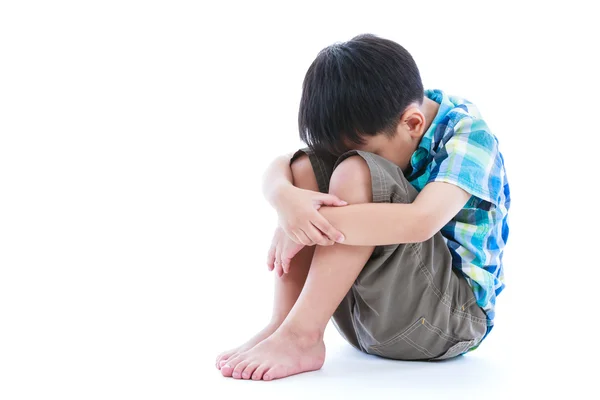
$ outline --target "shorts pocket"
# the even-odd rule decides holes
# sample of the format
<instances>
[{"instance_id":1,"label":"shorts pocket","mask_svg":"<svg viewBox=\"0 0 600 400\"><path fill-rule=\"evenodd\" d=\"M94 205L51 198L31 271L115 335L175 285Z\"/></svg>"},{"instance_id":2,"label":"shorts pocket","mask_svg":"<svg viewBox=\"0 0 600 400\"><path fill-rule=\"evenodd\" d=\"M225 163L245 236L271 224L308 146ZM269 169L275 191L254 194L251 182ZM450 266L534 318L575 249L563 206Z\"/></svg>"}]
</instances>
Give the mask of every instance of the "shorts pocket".
<instances>
[{"instance_id":1,"label":"shorts pocket","mask_svg":"<svg viewBox=\"0 0 600 400\"><path fill-rule=\"evenodd\" d=\"M466 340L454 337L444 332L439 328L433 325L424 317L421 317L405 330L399 334L384 342L370 347L368 352L387 358L402 360L440 360L453 357L462 353L467 350L476 341L472 340Z\"/></svg>"}]
</instances>

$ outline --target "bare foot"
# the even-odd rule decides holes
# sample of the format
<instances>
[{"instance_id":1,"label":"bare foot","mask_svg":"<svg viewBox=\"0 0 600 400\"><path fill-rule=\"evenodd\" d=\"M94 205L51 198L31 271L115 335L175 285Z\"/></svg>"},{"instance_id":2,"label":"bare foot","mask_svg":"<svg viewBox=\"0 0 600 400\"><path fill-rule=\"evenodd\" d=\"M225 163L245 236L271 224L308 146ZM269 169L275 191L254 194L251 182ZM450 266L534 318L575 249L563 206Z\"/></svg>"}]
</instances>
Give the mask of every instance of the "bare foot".
<instances>
[{"instance_id":1,"label":"bare foot","mask_svg":"<svg viewBox=\"0 0 600 400\"><path fill-rule=\"evenodd\" d=\"M216 361L216 365L217 369L221 369L221 366L229 359L233 356L235 356L252 348L259 343L268 337L278 328L279 324L270 324L242 345L236 348L222 353L217 357Z\"/></svg>"},{"instance_id":2,"label":"bare foot","mask_svg":"<svg viewBox=\"0 0 600 400\"><path fill-rule=\"evenodd\" d=\"M223 376L239 379L270 380L282 378L292 375L320 369L324 365L325 355L325 346L321 335L308 336L296 334L284 328L280 328L270 336L252 348L229 359L221 368Z\"/></svg>"}]
</instances>

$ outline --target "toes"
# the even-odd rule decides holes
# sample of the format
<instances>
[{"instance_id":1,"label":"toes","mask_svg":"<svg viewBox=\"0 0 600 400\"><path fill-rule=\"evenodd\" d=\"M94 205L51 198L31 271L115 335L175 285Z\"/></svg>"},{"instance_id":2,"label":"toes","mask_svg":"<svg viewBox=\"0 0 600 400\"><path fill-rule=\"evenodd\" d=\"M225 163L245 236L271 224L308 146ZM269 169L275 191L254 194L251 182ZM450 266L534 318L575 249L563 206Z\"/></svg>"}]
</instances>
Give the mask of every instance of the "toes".
<instances>
[{"instance_id":1,"label":"toes","mask_svg":"<svg viewBox=\"0 0 600 400\"><path fill-rule=\"evenodd\" d=\"M236 379L241 379L242 377L242 373L246 368L250 362L250 360L241 360L235 367L232 373L232 377Z\"/></svg>"},{"instance_id":2,"label":"toes","mask_svg":"<svg viewBox=\"0 0 600 400\"><path fill-rule=\"evenodd\" d=\"M230 359L222 364L221 365L221 372L223 376L227 377L231 377L234 370L238 363L242 361L242 360L239 356L235 356Z\"/></svg>"},{"instance_id":3,"label":"toes","mask_svg":"<svg viewBox=\"0 0 600 400\"><path fill-rule=\"evenodd\" d=\"M284 376L287 376L282 369L282 368L283 367L275 365L277 366L273 366L264 372L262 380L269 381L271 380L280 378Z\"/></svg>"},{"instance_id":4,"label":"toes","mask_svg":"<svg viewBox=\"0 0 600 400\"><path fill-rule=\"evenodd\" d=\"M244 380L250 379L253 375L254 372L260 364L261 363L256 362L253 362L249 363L242 373L242 379L246 379Z\"/></svg>"},{"instance_id":5,"label":"toes","mask_svg":"<svg viewBox=\"0 0 600 400\"><path fill-rule=\"evenodd\" d=\"M231 357L232 353L223 353L217 357L216 364L217 369L220 369L223 364Z\"/></svg>"},{"instance_id":6,"label":"toes","mask_svg":"<svg viewBox=\"0 0 600 400\"><path fill-rule=\"evenodd\" d=\"M230 377L232 376L233 368L227 364L223 365L222 365L220 369L221 372L224 377Z\"/></svg>"},{"instance_id":7,"label":"toes","mask_svg":"<svg viewBox=\"0 0 600 400\"><path fill-rule=\"evenodd\" d=\"M225 354L223 353L222 353L218 355L216 359L216 364L217 368L219 367L221 359L223 358Z\"/></svg>"},{"instance_id":8,"label":"toes","mask_svg":"<svg viewBox=\"0 0 600 400\"><path fill-rule=\"evenodd\" d=\"M263 378L263 374L268 370L270 366L267 364L260 364L253 373L252 376L252 380L260 380Z\"/></svg>"},{"instance_id":9,"label":"toes","mask_svg":"<svg viewBox=\"0 0 600 400\"><path fill-rule=\"evenodd\" d=\"M269 373L270 371L271 370L267 371L263 374L263 378L261 378L265 381L269 381L273 379L272 375Z\"/></svg>"}]
</instances>

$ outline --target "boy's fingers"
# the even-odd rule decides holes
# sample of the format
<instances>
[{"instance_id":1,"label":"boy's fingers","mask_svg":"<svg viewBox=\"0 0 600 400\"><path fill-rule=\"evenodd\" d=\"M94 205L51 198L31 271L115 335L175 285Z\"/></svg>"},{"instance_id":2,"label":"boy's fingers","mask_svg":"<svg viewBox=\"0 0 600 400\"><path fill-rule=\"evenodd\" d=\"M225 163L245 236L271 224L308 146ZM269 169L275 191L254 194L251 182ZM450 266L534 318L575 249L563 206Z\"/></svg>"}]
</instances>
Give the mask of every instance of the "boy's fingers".
<instances>
[{"instance_id":1,"label":"boy's fingers","mask_svg":"<svg viewBox=\"0 0 600 400\"><path fill-rule=\"evenodd\" d=\"M268 253L267 260L267 264L270 272L274 269L274 263L276 259L276 251L278 244L281 240L281 235L278 229L280 228L278 228L275 233L270 247Z\"/></svg>"},{"instance_id":2,"label":"boy's fingers","mask_svg":"<svg viewBox=\"0 0 600 400\"><path fill-rule=\"evenodd\" d=\"M269 271L272 271L274 268L275 255L275 251L276 245L273 243L270 248L268 254L267 259L267 263Z\"/></svg>"},{"instance_id":3,"label":"boy's fingers","mask_svg":"<svg viewBox=\"0 0 600 400\"><path fill-rule=\"evenodd\" d=\"M279 252L277 256L277 260L282 271L283 272L285 273L287 268L285 264L286 264L285 246L282 244L279 249Z\"/></svg>"},{"instance_id":4,"label":"boy's fingers","mask_svg":"<svg viewBox=\"0 0 600 400\"><path fill-rule=\"evenodd\" d=\"M332 240L330 240L327 236L323 236L325 239L325 243L321 245L324 246L331 246L335 244L336 242Z\"/></svg>"},{"instance_id":5,"label":"boy's fingers","mask_svg":"<svg viewBox=\"0 0 600 400\"><path fill-rule=\"evenodd\" d=\"M282 248L281 243L280 241L276 247L274 261L274 269L279 276L279 270L281 270L281 262Z\"/></svg>"},{"instance_id":6,"label":"boy's fingers","mask_svg":"<svg viewBox=\"0 0 600 400\"><path fill-rule=\"evenodd\" d=\"M331 194L322 194L322 195L319 200L320 200L322 205L331 206L344 206L348 204L348 203L340 199L336 196Z\"/></svg>"},{"instance_id":7,"label":"boy's fingers","mask_svg":"<svg viewBox=\"0 0 600 400\"><path fill-rule=\"evenodd\" d=\"M302 245L308 246L312 245L312 241L309 238L305 233L304 231L299 229L298 231L294 232L300 242L299 244L304 244Z\"/></svg>"},{"instance_id":8,"label":"boy's fingers","mask_svg":"<svg viewBox=\"0 0 600 400\"><path fill-rule=\"evenodd\" d=\"M345 239L342 233L336 229L320 214L319 214L317 218L312 223L331 240L339 243L343 243L344 239Z\"/></svg>"},{"instance_id":9,"label":"boy's fingers","mask_svg":"<svg viewBox=\"0 0 600 400\"><path fill-rule=\"evenodd\" d=\"M290 269L290 266L291 258L288 258L285 254L284 256L283 254L281 263L282 267L284 273L288 273Z\"/></svg>"},{"instance_id":10,"label":"boy's fingers","mask_svg":"<svg viewBox=\"0 0 600 400\"><path fill-rule=\"evenodd\" d=\"M288 230L284 229L284 232L290 239L296 243L301 244L297 236L294 231L290 230Z\"/></svg>"},{"instance_id":11,"label":"boy's fingers","mask_svg":"<svg viewBox=\"0 0 600 400\"><path fill-rule=\"evenodd\" d=\"M328 238L324 236L322 232L315 227L311 222L308 227L305 230L306 235L311 239L312 243L324 246L327 245L328 239Z\"/></svg>"}]
</instances>

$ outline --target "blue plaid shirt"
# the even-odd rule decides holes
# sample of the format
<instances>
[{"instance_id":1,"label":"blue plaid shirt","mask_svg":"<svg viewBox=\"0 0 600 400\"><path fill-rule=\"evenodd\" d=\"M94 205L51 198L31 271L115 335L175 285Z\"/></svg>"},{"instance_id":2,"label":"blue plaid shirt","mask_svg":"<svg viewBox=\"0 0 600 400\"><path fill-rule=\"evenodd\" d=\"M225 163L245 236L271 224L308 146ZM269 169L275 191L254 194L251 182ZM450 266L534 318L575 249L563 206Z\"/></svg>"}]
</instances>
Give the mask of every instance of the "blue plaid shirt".
<instances>
[{"instance_id":1,"label":"blue plaid shirt","mask_svg":"<svg viewBox=\"0 0 600 400\"><path fill-rule=\"evenodd\" d=\"M439 111L411 158L407 178L419 192L429 182L445 182L456 185L472 195L460 212L441 230L452 255L453 267L461 271L472 288L478 305L485 311L488 321L487 335L493 326L496 297L504 288L502 257L509 231L508 222L508 212L510 205L510 192L505 170L503 157L499 150L497 138L492 134L475 106L465 99L448 95L440 90L426 90L424 95L440 104Z\"/></svg>"}]
</instances>

